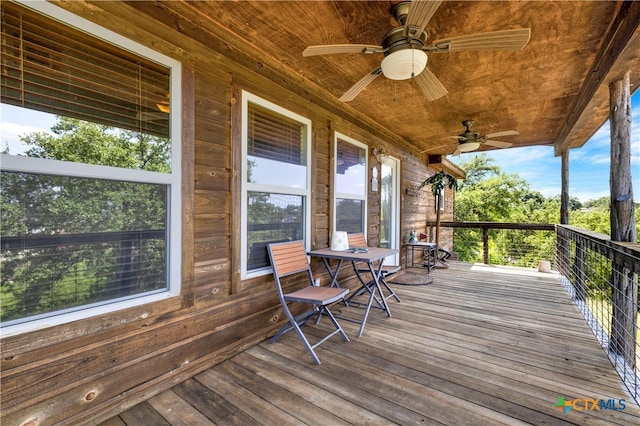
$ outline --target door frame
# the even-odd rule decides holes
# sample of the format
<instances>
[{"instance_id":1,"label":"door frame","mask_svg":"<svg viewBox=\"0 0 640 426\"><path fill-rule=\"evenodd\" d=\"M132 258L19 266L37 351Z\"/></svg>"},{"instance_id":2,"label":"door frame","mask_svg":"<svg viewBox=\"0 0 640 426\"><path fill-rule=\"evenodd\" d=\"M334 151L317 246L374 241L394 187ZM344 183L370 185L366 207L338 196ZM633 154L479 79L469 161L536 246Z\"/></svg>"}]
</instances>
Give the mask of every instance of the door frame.
<instances>
[{"instance_id":1,"label":"door frame","mask_svg":"<svg viewBox=\"0 0 640 426\"><path fill-rule=\"evenodd\" d=\"M383 178L382 167L391 167L392 171L392 194L393 202L392 201L391 235L389 241L390 247L398 250L398 254L386 257L385 260L385 264L392 265L400 265L401 234L400 213L401 198L400 189L400 160L397 158L389 156L381 165L381 174L380 178L381 184ZM382 200L381 198L380 205L382 209Z\"/></svg>"}]
</instances>

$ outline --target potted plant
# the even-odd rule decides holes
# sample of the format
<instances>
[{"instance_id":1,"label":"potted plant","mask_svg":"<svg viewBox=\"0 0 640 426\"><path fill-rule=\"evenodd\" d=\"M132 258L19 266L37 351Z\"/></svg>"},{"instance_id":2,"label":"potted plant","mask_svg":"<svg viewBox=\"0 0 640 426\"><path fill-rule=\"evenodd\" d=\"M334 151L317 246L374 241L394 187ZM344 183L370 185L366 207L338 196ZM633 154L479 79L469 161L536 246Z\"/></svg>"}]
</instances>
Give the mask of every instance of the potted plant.
<instances>
[{"instance_id":1,"label":"potted plant","mask_svg":"<svg viewBox=\"0 0 640 426\"><path fill-rule=\"evenodd\" d=\"M435 257L436 267L446 268L449 265L440 260L439 251L440 251L439 236L441 216L440 206L442 197L444 197L444 191L445 187L450 187L448 188L458 190L458 184L456 178L443 170L426 179L419 185L418 189L420 189L427 185L431 185L431 192L435 198L436 214L436 229L435 236L436 252Z\"/></svg>"}]
</instances>

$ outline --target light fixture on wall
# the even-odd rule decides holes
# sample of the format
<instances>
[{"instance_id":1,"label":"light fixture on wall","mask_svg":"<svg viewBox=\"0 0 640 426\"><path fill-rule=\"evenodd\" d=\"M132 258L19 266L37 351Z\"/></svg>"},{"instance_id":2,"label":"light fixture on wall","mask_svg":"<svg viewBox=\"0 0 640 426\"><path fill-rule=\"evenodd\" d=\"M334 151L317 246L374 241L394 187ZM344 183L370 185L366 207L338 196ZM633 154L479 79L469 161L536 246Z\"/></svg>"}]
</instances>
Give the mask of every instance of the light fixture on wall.
<instances>
[{"instance_id":1,"label":"light fixture on wall","mask_svg":"<svg viewBox=\"0 0 640 426\"><path fill-rule=\"evenodd\" d=\"M371 151L376 158L379 163L385 163L388 158L388 153L387 155L383 148L375 148Z\"/></svg>"},{"instance_id":2,"label":"light fixture on wall","mask_svg":"<svg viewBox=\"0 0 640 426\"><path fill-rule=\"evenodd\" d=\"M164 102L162 103L157 103L156 106L158 110L164 113L170 113L170 107L169 103L164 103Z\"/></svg>"},{"instance_id":3,"label":"light fixture on wall","mask_svg":"<svg viewBox=\"0 0 640 426\"><path fill-rule=\"evenodd\" d=\"M156 103L156 108L157 106L158 110L164 113L170 113L170 104L169 102L170 96L168 93L166 96L167 100L166 101L162 101L158 103Z\"/></svg>"},{"instance_id":4,"label":"light fixture on wall","mask_svg":"<svg viewBox=\"0 0 640 426\"><path fill-rule=\"evenodd\" d=\"M427 55L424 51L417 49L409 48L407 49L397 50L391 53L384 58L381 64L382 73L389 79L394 80L404 80L418 76L425 68L427 63Z\"/></svg>"}]
</instances>

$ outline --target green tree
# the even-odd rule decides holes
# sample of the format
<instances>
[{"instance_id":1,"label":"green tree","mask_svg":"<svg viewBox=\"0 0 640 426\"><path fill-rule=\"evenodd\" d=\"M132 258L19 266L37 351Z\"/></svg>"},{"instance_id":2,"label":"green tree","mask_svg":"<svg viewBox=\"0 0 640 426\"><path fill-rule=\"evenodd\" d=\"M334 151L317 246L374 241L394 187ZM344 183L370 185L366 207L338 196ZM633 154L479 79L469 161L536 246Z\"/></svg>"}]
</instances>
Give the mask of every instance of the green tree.
<instances>
[{"instance_id":1,"label":"green tree","mask_svg":"<svg viewBox=\"0 0 640 426\"><path fill-rule=\"evenodd\" d=\"M170 144L168 140L137 132L119 129L71 118L58 116L56 122L51 129L53 134L38 132L24 136L20 139L30 147L25 153L28 157L44 158L88 164L103 165L123 168L161 172L170 172Z\"/></svg>"},{"instance_id":2,"label":"green tree","mask_svg":"<svg viewBox=\"0 0 640 426\"><path fill-rule=\"evenodd\" d=\"M482 222L517 222L522 223L545 222L559 216L559 209L555 209L555 204L547 200L538 192L532 191L528 183L518 175L504 173L487 154L481 154L461 163L460 167L466 171L468 178L460 185L460 189L456 196L455 221ZM531 256L539 257L538 250L534 253L528 253L525 249L516 257L512 247L534 247L553 252L553 243L549 244L539 232L527 231L489 231L490 245L490 263L522 266L532 262ZM459 253L462 260L477 262L482 260L482 235L479 229L456 229L455 234L455 250Z\"/></svg>"},{"instance_id":3,"label":"green tree","mask_svg":"<svg viewBox=\"0 0 640 426\"><path fill-rule=\"evenodd\" d=\"M165 262L165 238L155 240L63 246L46 244L24 251L2 250L0 298L1 320L5 321L141 292L164 284ZM165 186L121 181L3 171L0 186L1 230L3 238L20 238L74 234L92 234L127 231L166 230L167 195ZM26 156L131 169L165 172L170 170L170 142L164 139L58 116L51 133L32 133L21 138L28 146ZM135 268L158 272L150 274L136 274Z\"/></svg>"}]
</instances>

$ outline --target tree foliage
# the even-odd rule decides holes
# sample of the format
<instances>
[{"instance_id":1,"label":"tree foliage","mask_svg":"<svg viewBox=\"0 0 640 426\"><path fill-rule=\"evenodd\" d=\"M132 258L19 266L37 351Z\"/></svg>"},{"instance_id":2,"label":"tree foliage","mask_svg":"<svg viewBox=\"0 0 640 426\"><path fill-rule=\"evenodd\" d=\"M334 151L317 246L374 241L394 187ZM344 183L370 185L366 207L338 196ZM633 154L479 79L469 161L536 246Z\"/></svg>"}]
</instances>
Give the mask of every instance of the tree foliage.
<instances>
[{"instance_id":1,"label":"tree foliage","mask_svg":"<svg viewBox=\"0 0 640 426\"><path fill-rule=\"evenodd\" d=\"M504 173L487 154L480 154L458 165L467 172L467 177L459 186L459 190L456 195L455 214L455 221L480 222L544 223L557 224L560 219L560 196L544 197L541 193L532 190L527 182L517 175ZM526 266L536 265L539 259L554 259L555 237L553 232L537 231L489 231L490 263L509 265ZM604 197L582 203L576 198L569 198L570 215L570 225L604 234L609 236L609 197ZM455 229L454 250L458 252L461 260L475 262L482 262L482 235L480 230L472 229Z\"/></svg>"},{"instance_id":2,"label":"tree foliage","mask_svg":"<svg viewBox=\"0 0 640 426\"><path fill-rule=\"evenodd\" d=\"M559 201L552 199L547 199L540 193L531 189L529 184L518 175L504 173L486 153L474 157L459 165L467 172L467 178L462 183L456 196L455 221L480 222L551 223L557 223L559 219ZM555 242L553 238L548 232L511 230L497 231L489 230L490 263L521 266L529 266L541 257L552 258ZM454 250L459 252L461 260L476 262L483 261L482 234L480 229L456 229Z\"/></svg>"},{"instance_id":3,"label":"tree foliage","mask_svg":"<svg viewBox=\"0 0 640 426\"><path fill-rule=\"evenodd\" d=\"M165 237L153 240L135 240L100 243L89 240L86 244L54 245L46 244L21 250L2 250L0 297L1 321L6 321L138 293L165 286ZM78 235L153 230L166 231L168 198L166 186L123 181L21 172L3 171L0 186L1 230L4 240L23 238L26 242L32 237ZM24 153L30 157L159 172L170 172L170 141L142 134L58 116L51 133L35 132L20 138L29 147Z\"/></svg>"}]
</instances>

